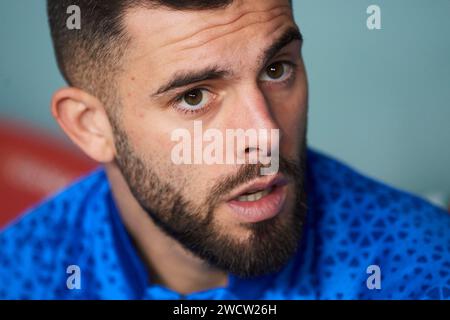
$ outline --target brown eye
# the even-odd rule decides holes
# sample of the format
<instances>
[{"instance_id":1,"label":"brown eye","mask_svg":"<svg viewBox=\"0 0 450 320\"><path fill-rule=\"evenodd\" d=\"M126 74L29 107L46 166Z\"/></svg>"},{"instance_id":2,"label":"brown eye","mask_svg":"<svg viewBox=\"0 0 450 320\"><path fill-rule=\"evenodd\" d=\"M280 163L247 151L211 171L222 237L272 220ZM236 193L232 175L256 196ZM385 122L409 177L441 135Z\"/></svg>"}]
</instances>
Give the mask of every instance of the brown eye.
<instances>
[{"instance_id":1,"label":"brown eye","mask_svg":"<svg viewBox=\"0 0 450 320\"><path fill-rule=\"evenodd\" d=\"M192 89L181 94L176 98L172 105L177 110L186 113L194 113L207 110L214 99L214 94L207 89L203 88L195 88L197 89Z\"/></svg>"},{"instance_id":2,"label":"brown eye","mask_svg":"<svg viewBox=\"0 0 450 320\"><path fill-rule=\"evenodd\" d=\"M194 106L196 106L201 103L203 99L203 95L202 90L198 89L194 89L186 93L183 98L185 102L189 105Z\"/></svg>"},{"instance_id":3,"label":"brown eye","mask_svg":"<svg viewBox=\"0 0 450 320\"><path fill-rule=\"evenodd\" d=\"M272 79L277 79L281 78L284 74L285 71L284 64L280 62L277 62L267 67L266 72L269 78L270 77Z\"/></svg>"}]
</instances>

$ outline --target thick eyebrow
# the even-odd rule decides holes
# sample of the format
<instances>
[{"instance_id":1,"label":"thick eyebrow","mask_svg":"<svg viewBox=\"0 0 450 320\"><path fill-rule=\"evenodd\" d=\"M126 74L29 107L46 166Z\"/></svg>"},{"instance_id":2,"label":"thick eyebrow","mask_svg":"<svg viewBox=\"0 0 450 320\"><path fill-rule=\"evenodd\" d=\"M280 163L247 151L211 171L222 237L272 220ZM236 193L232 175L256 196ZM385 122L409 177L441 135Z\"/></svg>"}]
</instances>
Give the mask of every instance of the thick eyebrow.
<instances>
[{"instance_id":1,"label":"thick eyebrow","mask_svg":"<svg viewBox=\"0 0 450 320\"><path fill-rule=\"evenodd\" d=\"M294 41L299 40L302 45L303 41L303 36L297 28L293 27L289 27L280 37L273 42L273 44L263 51L262 55L258 58L260 66L265 66L274 55L283 48L289 44Z\"/></svg>"},{"instance_id":2,"label":"thick eyebrow","mask_svg":"<svg viewBox=\"0 0 450 320\"><path fill-rule=\"evenodd\" d=\"M230 75L231 73L230 71L221 69L217 66L211 66L200 70L194 71L186 71L176 72L174 76L167 83L163 85L152 95L153 97L158 96L166 92L182 87L186 86L190 84L202 81L223 78Z\"/></svg>"},{"instance_id":3,"label":"thick eyebrow","mask_svg":"<svg viewBox=\"0 0 450 320\"><path fill-rule=\"evenodd\" d=\"M203 69L195 71L182 71L176 72L168 82L160 87L156 92L151 95L153 97L159 96L166 92L198 82L208 80L225 78L233 73L229 70L223 69L217 66L210 66ZM290 27L264 51L258 60L262 66L266 65L271 58L280 50L295 40L299 40L303 43L303 38L298 28Z\"/></svg>"}]
</instances>

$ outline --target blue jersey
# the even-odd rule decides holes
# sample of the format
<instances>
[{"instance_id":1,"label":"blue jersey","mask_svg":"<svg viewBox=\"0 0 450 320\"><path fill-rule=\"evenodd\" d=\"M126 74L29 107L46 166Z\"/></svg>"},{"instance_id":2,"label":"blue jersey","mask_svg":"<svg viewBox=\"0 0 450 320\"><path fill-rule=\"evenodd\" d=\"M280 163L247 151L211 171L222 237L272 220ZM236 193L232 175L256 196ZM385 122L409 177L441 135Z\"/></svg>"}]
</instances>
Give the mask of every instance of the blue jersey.
<instances>
[{"instance_id":1,"label":"blue jersey","mask_svg":"<svg viewBox=\"0 0 450 320\"><path fill-rule=\"evenodd\" d=\"M35 207L4 229L0 235L0 298L5 299L259 299L448 299L450 295L450 215L419 198L384 185L360 174L332 159L309 149L306 178L308 197L308 217L298 251L279 272L247 280L230 274L228 285L186 295L182 295L161 285L153 284L123 224L113 199L109 182L103 169L99 169L58 194Z\"/></svg>"}]
</instances>

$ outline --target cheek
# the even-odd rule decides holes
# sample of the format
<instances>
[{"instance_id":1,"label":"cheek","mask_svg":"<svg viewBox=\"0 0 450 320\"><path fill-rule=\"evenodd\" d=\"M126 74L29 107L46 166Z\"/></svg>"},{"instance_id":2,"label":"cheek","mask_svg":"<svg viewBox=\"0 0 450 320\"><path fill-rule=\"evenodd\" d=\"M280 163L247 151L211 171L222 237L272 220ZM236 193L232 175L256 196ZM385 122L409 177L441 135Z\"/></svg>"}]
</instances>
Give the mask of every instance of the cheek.
<instances>
[{"instance_id":1,"label":"cheek","mask_svg":"<svg viewBox=\"0 0 450 320\"><path fill-rule=\"evenodd\" d=\"M282 155L297 158L301 143L305 138L305 132L307 119L308 103L308 95L306 82L302 76L303 79L299 79L295 84L292 90L284 96L279 98L273 105L275 109L274 114L281 129L282 133L280 144L280 151Z\"/></svg>"},{"instance_id":2,"label":"cheek","mask_svg":"<svg viewBox=\"0 0 450 320\"><path fill-rule=\"evenodd\" d=\"M133 147L140 157L146 161L146 165L151 167L149 169L164 183L170 185L173 189L182 194L185 199L197 206L202 205L205 201L211 190L212 184L224 169L220 166L210 165L176 164L172 159L172 151L174 147L180 144L180 140L172 141L171 139L172 129L169 129L169 124L162 121L156 121L154 117L150 125L141 125L146 122L145 117L135 122L129 121L128 128L129 126L128 135Z\"/></svg>"}]
</instances>

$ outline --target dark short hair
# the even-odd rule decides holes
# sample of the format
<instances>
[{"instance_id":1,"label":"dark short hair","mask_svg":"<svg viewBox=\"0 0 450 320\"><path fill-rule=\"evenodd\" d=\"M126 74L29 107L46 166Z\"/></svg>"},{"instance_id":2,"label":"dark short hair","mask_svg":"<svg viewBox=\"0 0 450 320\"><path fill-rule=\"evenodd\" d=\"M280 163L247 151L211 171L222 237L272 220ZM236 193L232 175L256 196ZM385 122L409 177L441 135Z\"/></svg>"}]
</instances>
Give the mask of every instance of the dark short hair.
<instances>
[{"instance_id":1,"label":"dark short hair","mask_svg":"<svg viewBox=\"0 0 450 320\"><path fill-rule=\"evenodd\" d=\"M64 78L69 85L82 88L93 94L105 99L104 94L110 91L112 84L112 77L120 67L120 61L129 39L125 35L122 22L125 10L137 7L143 7L150 8L165 7L178 10L201 10L221 8L229 5L234 0L47 0L47 8L48 18L53 44L58 66ZM67 8L72 5L76 5L81 9L81 29L70 30L66 25L68 17Z\"/></svg>"},{"instance_id":2,"label":"dark short hair","mask_svg":"<svg viewBox=\"0 0 450 320\"><path fill-rule=\"evenodd\" d=\"M114 85L113 77L120 68L120 64L129 39L124 31L123 18L126 10L138 7L153 8L164 7L177 10L203 10L223 8L231 4L234 0L47 0L47 9L48 17L54 49L59 69L68 84L85 90L98 97L104 103L109 104L108 100ZM67 8L72 5L76 5L80 8L81 16L81 29L70 30L66 25L68 17Z\"/></svg>"}]
</instances>

